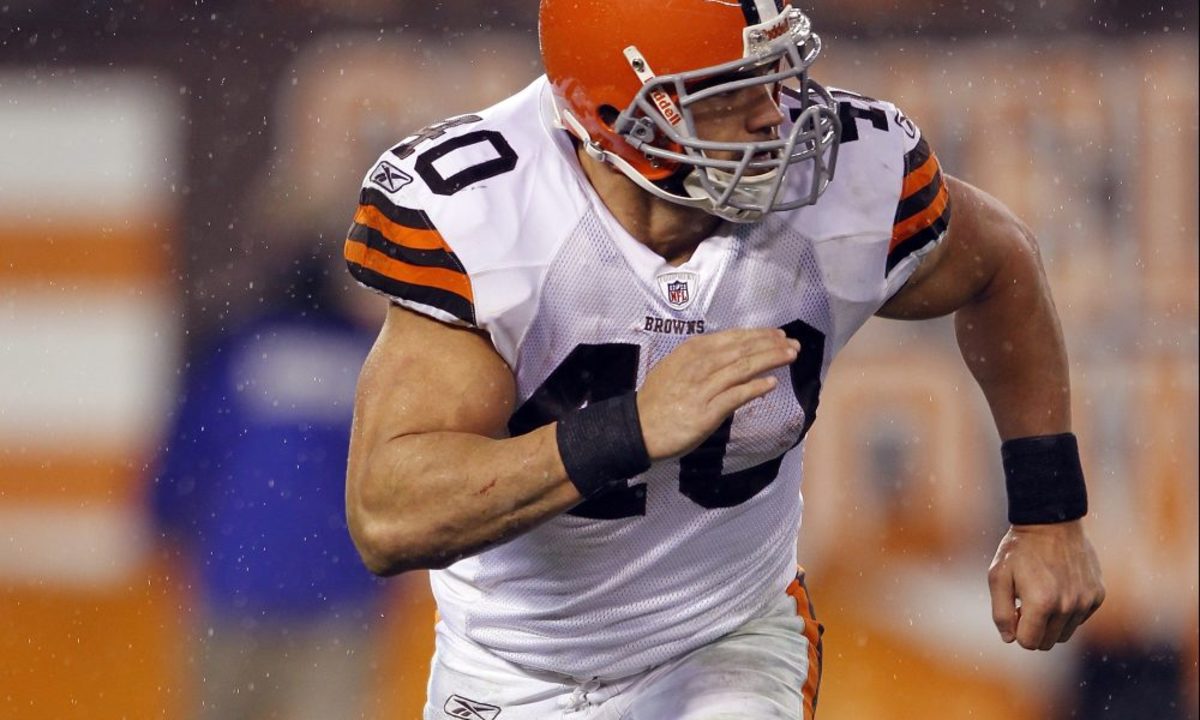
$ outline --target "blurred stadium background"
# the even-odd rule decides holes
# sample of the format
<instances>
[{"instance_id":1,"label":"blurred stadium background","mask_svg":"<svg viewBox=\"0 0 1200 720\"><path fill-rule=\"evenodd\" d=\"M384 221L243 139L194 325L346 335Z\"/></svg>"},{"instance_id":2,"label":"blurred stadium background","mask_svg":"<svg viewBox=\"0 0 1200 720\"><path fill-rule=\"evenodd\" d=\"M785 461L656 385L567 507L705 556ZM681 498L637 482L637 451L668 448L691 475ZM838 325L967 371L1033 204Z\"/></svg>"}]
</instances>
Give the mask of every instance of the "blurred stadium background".
<instances>
[{"instance_id":1,"label":"blurred stadium background","mask_svg":"<svg viewBox=\"0 0 1200 720\"><path fill-rule=\"evenodd\" d=\"M195 693L192 572L165 552L146 520L147 487L188 353L270 299L282 261L302 245L338 250L364 170L388 144L430 121L487 105L538 74L535 0L360 0L87 2L6 0L0 4L0 719L186 718ZM948 170L993 192L1023 216L1039 234L1071 350L1076 422L1092 493L1091 527L1110 589L1106 606L1070 645L1034 655L1000 643L991 627L984 574L1005 520L997 441L982 400L957 356L949 321L912 325L873 320L831 372L809 449L801 554L827 635L820 718L845 719L1194 720L1197 714L1198 421L1197 5L1186 1L1018 0L1004 3L811 0L806 5L827 45L816 76L827 83L894 100L921 124ZM433 609L422 575L393 579L378 649L367 661L370 718L417 718L430 649Z\"/></svg>"}]
</instances>

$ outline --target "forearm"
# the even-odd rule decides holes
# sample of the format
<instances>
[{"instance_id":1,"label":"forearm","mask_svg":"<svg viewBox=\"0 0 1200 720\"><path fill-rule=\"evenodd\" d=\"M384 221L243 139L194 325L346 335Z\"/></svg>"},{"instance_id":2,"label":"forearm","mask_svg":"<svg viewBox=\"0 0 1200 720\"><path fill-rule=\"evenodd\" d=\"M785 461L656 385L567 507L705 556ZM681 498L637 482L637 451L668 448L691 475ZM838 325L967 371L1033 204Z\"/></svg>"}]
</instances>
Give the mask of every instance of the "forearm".
<instances>
[{"instance_id":1,"label":"forearm","mask_svg":"<svg viewBox=\"0 0 1200 720\"><path fill-rule=\"evenodd\" d=\"M554 423L522 436L498 440L467 433L433 432L400 437L378 445L358 468L352 464L346 497L351 531L366 564L377 574L390 574L421 567L442 567L523 533L578 503L582 497L568 478L557 449Z\"/></svg>"},{"instance_id":2,"label":"forearm","mask_svg":"<svg viewBox=\"0 0 1200 720\"><path fill-rule=\"evenodd\" d=\"M1022 228L1022 239L1010 243L1004 259L982 290L955 314L956 331L962 355L985 395L1002 439L1060 433L1070 431L1070 395L1068 362L1060 324L1041 265L1034 239Z\"/></svg>"},{"instance_id":3,"label":"forearm","mask_svg":"<svg viewBox=\"0 0 1200 720\"><path fill-rule=\"evenodd\" d=\"M1086 511L1086 490L1070 427L1070 398L1067 356L1058 318L1031 233L1002 203L968 184L946 176L955 213L946 236L915 271L906 285L879 311L883 316L910 319L934 317L954 311L960 351L989 402L999 434L1007 442L1002 451L1011 525L988 572L994 620L1005 642L1016 640L1024 647L1047 649L1064 640L1102 603L1104 592L1095 555L1077 519Z\"/></svg>"}]
</instances>

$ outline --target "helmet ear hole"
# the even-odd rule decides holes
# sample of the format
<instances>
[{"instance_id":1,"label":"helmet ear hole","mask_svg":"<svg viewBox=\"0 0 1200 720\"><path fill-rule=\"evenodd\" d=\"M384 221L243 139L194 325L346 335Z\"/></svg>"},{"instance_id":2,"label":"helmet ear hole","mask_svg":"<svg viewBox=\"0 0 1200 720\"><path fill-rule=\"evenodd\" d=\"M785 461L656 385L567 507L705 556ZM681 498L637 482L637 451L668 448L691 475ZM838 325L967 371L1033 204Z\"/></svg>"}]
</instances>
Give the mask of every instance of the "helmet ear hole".
<instances>
[{"instance_id":1,"label":"helmet ear hole","mask_svg":"<svg viewBox=\"0 0 1200 720\"><path fill-rule=\"evenodd\" d=\"M597 114L602 122L611 129L614 127L621 112L615 107L606 103L597 108Z\"/></svg>"}]
</instances>

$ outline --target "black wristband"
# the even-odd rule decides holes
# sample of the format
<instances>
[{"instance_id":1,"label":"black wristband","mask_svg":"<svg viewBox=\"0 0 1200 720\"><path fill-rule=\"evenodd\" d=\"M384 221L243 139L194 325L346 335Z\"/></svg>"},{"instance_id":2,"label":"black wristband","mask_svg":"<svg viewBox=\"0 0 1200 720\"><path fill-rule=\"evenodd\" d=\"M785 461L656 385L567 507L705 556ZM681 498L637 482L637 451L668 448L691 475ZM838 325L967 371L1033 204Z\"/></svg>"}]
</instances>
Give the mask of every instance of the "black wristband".
<instances>
[{"instance_id":1,"label":"black wristband","mask_svg":"<svg viewBox=\"0 0 1200 720\"><path fill-rule=\"evenodd\" d=\"M1076 438L1071 432L1062 434L1011 439L1003 443L1001 449L1008 496L1008 520L1013 525L1060 523L1078 519L1087 514L1087 495Z\"/></svg>"},{"instance_id":2,"label":"black wristband","mask_svg":"<svg viewBox=\"0 0 1200 720\"><path fill-rule=\"evenodd\" d=\"M570 413L559 419L556 431L557 445L569 478L584 498L590 498L649 469L651 463L643 437L634 392L622 395L595 403Z\"/></svg>"}]
</instances>

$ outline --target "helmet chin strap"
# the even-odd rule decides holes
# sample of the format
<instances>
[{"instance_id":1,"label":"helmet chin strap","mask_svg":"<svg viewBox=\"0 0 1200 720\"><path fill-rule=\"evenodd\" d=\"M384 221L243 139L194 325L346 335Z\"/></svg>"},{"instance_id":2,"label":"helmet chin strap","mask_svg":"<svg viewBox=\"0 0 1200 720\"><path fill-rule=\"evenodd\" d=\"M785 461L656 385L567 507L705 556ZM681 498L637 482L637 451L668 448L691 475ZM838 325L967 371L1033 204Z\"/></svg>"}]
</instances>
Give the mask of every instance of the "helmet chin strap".
<instances>
[{"instance_id":1,"label":"helmet chin strap","mask_svg":"<svg viewBox=\"0 0 1200 720\"><path fill-rule=\"evenodd\" d=\"M683 188L692 198L708 201L706 210L727 220L746 223L758 221L766 214L765 210L775 194L775 180L781 171L775 169L753 176L743 176L739 182L733 184L734 175L717 169L696 167L683 178ZM700 174L706 172L713 185L728 189L728 198L720 206L715 202L700 178ZM732 206L731 201L736 201L742 205L750 205L753 209Z\"/></svg>"}]
</instances>

